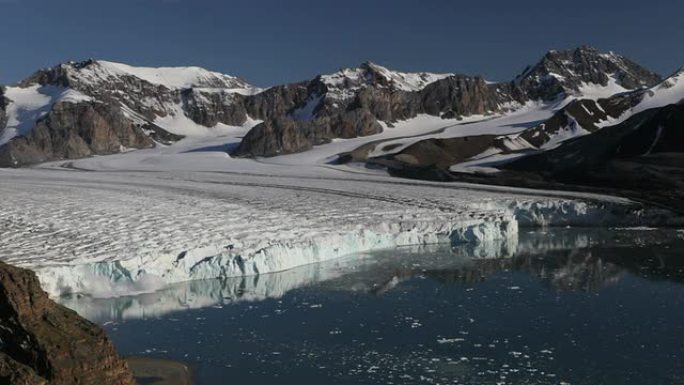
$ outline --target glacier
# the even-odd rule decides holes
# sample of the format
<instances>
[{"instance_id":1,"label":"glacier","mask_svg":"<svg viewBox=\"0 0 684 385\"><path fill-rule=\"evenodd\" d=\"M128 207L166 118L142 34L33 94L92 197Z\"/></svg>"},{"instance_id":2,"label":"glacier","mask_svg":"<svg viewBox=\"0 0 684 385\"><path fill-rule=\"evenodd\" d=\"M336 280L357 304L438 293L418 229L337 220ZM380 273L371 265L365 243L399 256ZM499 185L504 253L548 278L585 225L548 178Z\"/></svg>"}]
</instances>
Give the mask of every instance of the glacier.
<instances>
[{"instance_id":1,"label":"glacier","mask_svg":"<svg viewBox=\"0 0 684 385\"><path fill-rule=\"evenodd\" d=\"M519 227L578 226L624 226L669 224L674 216L664 210L648 209L622 198L596 195L403 180L376 174L349 174L350 170L322 167L308 170L249 161L234 163L234 171L101 171L90 172L67 169L34 169L0 170L0 233L0 248L3 260L36 271L45 290L53 297L79 292L93 297L112 297L156 291L174 283L200 279L257 276L365 252L419 245L443 244L448 245L468 244L474 257L512 256L517 249ZM82 162L90 167L122 156L92 158ZM238 171L243 166L265 168Z\"/></svg>"},{"instance_id":2,"label":"glacier","mask_svg":"<svg viewBox=\"0 0 684 385\"><path fill-rule=\"evenodd\" d=\"M471 243L478 246L479 255L511 255L501 250L514 250L517 233L517 221L510 215L503 213L499 215L489 215L484 218L472 218L464 219L457 216L440 216L426 220L409 219L393 223L389 222L359 225L348 231L334 231L283 242L269 241L246 245L232 244L224 246L216 245L183 251L179 255L161 254L148 258L134 258L120 261L34 268L44 289L54 297L75 293L85 293L94 297L106 297L148 292L158 290L170 284L192 280L249 276L285 271L297 267L326 261L361 252L390 249L404 246Z\"/></svg>"}]
</instances>

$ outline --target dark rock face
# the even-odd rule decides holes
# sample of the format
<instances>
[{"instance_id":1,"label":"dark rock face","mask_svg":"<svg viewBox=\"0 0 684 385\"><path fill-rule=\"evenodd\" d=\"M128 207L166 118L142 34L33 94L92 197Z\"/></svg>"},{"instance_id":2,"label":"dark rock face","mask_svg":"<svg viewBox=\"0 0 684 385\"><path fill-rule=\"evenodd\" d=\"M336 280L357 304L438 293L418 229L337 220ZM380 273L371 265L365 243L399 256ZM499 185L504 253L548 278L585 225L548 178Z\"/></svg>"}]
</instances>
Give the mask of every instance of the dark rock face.
<instances>
[{"instance_id":1,"label":"dark rock face","mask_svg":"<svg viewBox=\"0 0 684 385\"><path fill-rule=\"evenodd\" d=\"M24 384L76 385L81 384L135 385L134 379L125 362L117 355L113 346L102 330L95 325L81 318L74 312L52 302L42 290L35 274L29 271L12 267L0 262L0 345L0 383L17 385Z\"/></svg>"},{"instance_id":2,"label":"dark rock face","mask_svg":"<svg viewBox=\"0 0 684 385\"><path fill-rule=\"evenodd\" d=\"M47 385L47 381L43 378L37 375L31 368L16 361L4 353L0 352L0 383L8 385Z\"/></svg>"},{"instance_id":3,"label":"dark rock face","mask_svg":"<svg viewBox=\"0 0 684 385\"><path fill-rule=\"evenodd\" d=\"M213 127L220 123L235 126L241 126L247 119L247 113L245 109L242 95L234 94L223 90L209 91L194 89L188 89L181 92L182 105L186 116L196 123L208 127Z\"/></svg>"},{"instance_id":4,"label":"dark rock face","mask_svg":"<svg viewBox=\"0 0 684 385\"><path fill-rule=\"evenodd\" d=\"M352 138L380 133L383 129L373 114L366 109L361 108L350 111L346 111L332 116L319 117L312 121L296 121L290 118L283 117L269 120L256 126L244 137L234 155L239 156L272 156L297 152L308 150L315 145L326 143L335 138Z\"/></svg>"},{"instance_id":5,"label":"dark rock face","mask_svg":"<svg viewBox=\"0 0 684 385\"><path fill-rule=\"evenodd\" d=\"M313 145L312 133L308 123L300 123L290 119L283 118L266 121L254 127L245 137L238 148L235 153L236 156L242 156L260 154L267 156L274 156L283 153L288 153L310 149Z\"/></svg>"},{"instance_id":6,"label":"dark rock face","mask_svg":"<svg viewBox=\"0 0 684 385\"><path fill-rule=\"evenodd\" d=\"M382 131L381 121L389 123L412 118L420 114L427 114L449 118L458 118L475 114L488 114L502 111L504 104L516 102L505 92L506 86L499 87L487 84L482 78L459 75L447 77L429 84L423 89L416 91L400 90L377 70L377 66L366 64L360 67L359 79L349 78L342 81L342 89L329 87L320 77L307 84L299 84L274 88L263 93L247 99L247 109L250 115L273 120L268 123L269 129L257 126L245 136L235 156L271 156L308 150L313 145L326 143L335 138L351 138L376 134ZM309 139L305 141L290 142L294 135L282 139L266 137L294 130L296 126L303 132L301 136ZM306 110L309 103L318 103L307 108L314 113L305 119L297 111ZM296 123L283 119L273 119L279 116L287 116ZM344 96L351 93L351 97L339 97L341 92ZM285 124L279 130L277 124ZM272 145L265 146L265 141ZM278 142L281 146L273 147ZM269 115L268 111L277 113Z\"/></svg>"},{"instance_id":7,"label":"dark rock face","mask_svg":"<svg viewBox=\"0 0 684 385\"><path fill-rule=\"evenodd\" d=\"M559 51L549 51L538 64L526 70L513 82L527 98L532 99L552 100L562 93L567 94L573 94L579 91L583 83L588 83L606 86L610 80L609 76L613 76L617 84L629 90L652 86L663 80L660 76L642 67L625 57L612 53L602 53L593 48L584 46L576 49Z\"/></svg>"},{"instance_id":8,"label":"dark rock face","mask_svg":"<svg viewBox=\"0 0 684 385\"><path fill-rule=\"evenodd\" d=\"M419 112L437 116L445 114L450 118L478 114L482 115L500 111L500 104L513 101L511 96L497 93L495 87L489 87L482 78L463 76L459 75L446 78L430 84L420 91L420 98L421 108Z\"/></svg>"},{"instance_id":9,"label":"dark rock face","mask_svg":"<svg viewBox=\"0 0 684 385\"><path fill-rule=\"evenodd\" d=\"M253 119L268 120L286 116L294 111L297 107L305 105L309 96L321 92L322 84L314 80L311 82L303 82L273 87L266 90L258 94L245 98L244 103L247 112Z\"/></svg>"},{"instance_id":10,"label":"dark rock face","mask_svg":"<svg viewBox=\"0 0 684 385\"><path fill-rule=\"evenodd\" d=\"M315 143L318 144L329 142L332 138L342 138L347 139L375 134L382 132L382 127L378 122L376 117L368 110L363 108L359 108L328 117L320 118L312 122L315 129Z\"/></svg>"},{"instance_id":11,"label":"dark rock face","mask_svg":"<svg viewBox=\"0 0 684 385\"><path fill-rule=\"evenodd\" d=\"M0 132L2 131L1 128L5 127L8 118L6 112L7 105L9 104L9 100L4 96L4 91L3 87L0 86Z\"/></svg>"},{"instance_id":12,"label":"dark rock face","mask_svg":"<svg viewBox=\"0 0 684 385\"><path fill-rule=\"evenodd\" d=\"M417 94L409 92L388 89L366 88L362 88L355 96L345 108L349 110L364 109L368 111L380 121L393 122L413 117L417 115L421 110L420 98ZM328 114L333 113L335 109L330 107L330 103L326 103L326 111Z\"/></svg>"},{"instance_id":13,"label":"dark rock face","mask_svg":"<svg viewBox=\"0 0 684 385\"><path fill-rule=\"evenodd\" d=\"M15 138L0 148L0 166L17 167L57 159L74 159L96 154L110 154L120 152L122 147L131 148L144 148L154 146L153 141L143 132L141 128L125 117L121 110L107 103L89 102L72 103L68 102L61 102L54 105L51 111L37 122L36 126L28 136Z\"/></svg>"}]
</instances>

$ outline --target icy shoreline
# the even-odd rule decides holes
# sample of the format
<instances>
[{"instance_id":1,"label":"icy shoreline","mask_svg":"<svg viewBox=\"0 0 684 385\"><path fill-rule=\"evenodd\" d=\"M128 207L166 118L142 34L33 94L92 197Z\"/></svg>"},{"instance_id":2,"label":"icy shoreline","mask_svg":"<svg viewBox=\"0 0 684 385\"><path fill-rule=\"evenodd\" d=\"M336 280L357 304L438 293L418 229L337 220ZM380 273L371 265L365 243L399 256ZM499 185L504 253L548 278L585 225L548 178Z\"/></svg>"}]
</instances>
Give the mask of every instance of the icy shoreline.
<instances>
[{"instance_id":1,"label":"icy shoreline","mask_svg":"<svg viewBox=\"0 0 684 385\"><path fill-rule=\"evenodd\" d=\"M415 219L359 225L351 231L318 233L298 240L269 241L248 245L234 244L210 246L184 251L177 255L161 254L153 257L66 266L49 266L35 269L45 290L54 297L72 294L86 294L94 298L106 298L153 292L177 283L195 280L246 277L286 271L294 268L333 260L352 255L409 246L469 244L471 256L481 258L495 258L510 257L517 252L519 227L528 228L562 227L569 226L591 227L630 226L642 223L662 223L667 220L667 213L651 209L636 210L628 205L611 202L596 203L559 199L537 199L524 201L511 201L485 202L472 205L472 209L477 209L481 214L468 216L438 215L429 219Z\"/></svg>"},{"instance_id":2,"label":"icy shoreline","mask_svg":"<svg viewBox=\"0 0 684 385\"><path fill-rule=\"evenodd\" d=\"M102 262L72 266L56 266L40 267L35 269L45 290L52 296L56 297L68 294L82 293L101 298L155 291L174 283L202 279L246 277L285 271L297 267L331 260L354 254L410 246L445 244L475 244L482 255L511 255L515 250L517 239L518 223L509 213L465 220L457 216L443 216L428 220L405 220L394 223L382 222L375 225L361 225L349 232L333 232L281 243L271 242L264 246L258 245L243 247L239 245L213 246L185 251L178 255L162 254L150 259L134 259L111 262Z\"/></svg>"},{"instance_id":3,"label":"icy shoreline","mask_svg":"<svg viewBox=\"0 0 684 385\"><path fill-rule=\"evenodd\" d=\"M521 266L514 261L519 258L543 259L550 254L566 253L579 256L593 248L610 248L669 244L675 239L682 239L677 230L653 231L638 229L609 229L563 228L530 231L521 227L516 252L511 255L510 245L501 245L500 254L479 254L480 247L470 244L460 246L436 245L397 248L380 252L356 254L346 257L291 269L280 273L222 279L194 280L170 285L154 292L106 298L78 295L64 296L56 299L62 304L74 310L87 319L100 323L162 316L191 309L226 306L240 302L257 302L269 299L278 300L291 291L315 285L323 285L337 290L375 293L389 289L407 277L407 272L415 271L417 276L425 271L446 270L467 270L486 262L480 257L503 258L493 262ZM361 271L374 271L369 275L363 274L364 278L348 280L343 278Z\"/></svg>"}]
</instances>

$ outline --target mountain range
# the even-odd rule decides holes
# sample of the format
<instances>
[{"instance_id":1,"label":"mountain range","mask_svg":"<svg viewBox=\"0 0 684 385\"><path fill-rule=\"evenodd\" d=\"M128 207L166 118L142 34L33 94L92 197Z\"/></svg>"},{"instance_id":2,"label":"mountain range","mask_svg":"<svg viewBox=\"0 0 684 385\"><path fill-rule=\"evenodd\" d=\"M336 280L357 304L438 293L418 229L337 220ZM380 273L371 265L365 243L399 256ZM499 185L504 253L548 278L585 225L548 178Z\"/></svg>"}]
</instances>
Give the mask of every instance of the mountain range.
<instances>
[{"instance_id":1,"label":"mountain range","mask_svg":"<svg viewBox=\"0 0 684 385\"><path fill-rule=\"evenodd\" d=\"M659 175L656 185L667 184L667 190L679 185L663 174L662 167L678 175L679 157L672 155L683 151L681 138L684 91L684 71L665 78L621 55L585 46L567 50L553 50L508 82L490 82L481 77L458 74L408 73L393 71L371 62L300 82L260 89L241 79L196 67L146 68L98 60L69 62L39 71L15 85L0 88L0 166L19 167L49 161L119 153L139 149L170 145L187 137L217 136L233 127L242 127L246 133L229 150L233 157L271 157L303 152L343 139L368 138L351 150L332 154L319 162L334 164L352 164L387 170L390 174L424 179L457 180L539 186L548 183L640 190L643 178L624 178L648 169L649 175ZM639 160L640 165L625 165L625 159Z\"/></svg>"}]
</instances>

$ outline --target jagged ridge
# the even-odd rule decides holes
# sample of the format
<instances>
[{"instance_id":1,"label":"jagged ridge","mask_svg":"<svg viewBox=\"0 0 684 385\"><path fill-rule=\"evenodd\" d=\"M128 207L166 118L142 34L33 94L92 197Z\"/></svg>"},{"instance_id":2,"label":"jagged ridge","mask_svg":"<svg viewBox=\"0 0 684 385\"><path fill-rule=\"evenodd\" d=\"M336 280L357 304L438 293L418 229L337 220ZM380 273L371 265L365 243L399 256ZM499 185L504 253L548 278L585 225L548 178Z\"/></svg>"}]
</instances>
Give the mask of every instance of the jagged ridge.
<instances>
[{"instance_id":1,"label":"jagged ridge","mask_svg":"<svg viewBox=\"0 0 684 385\"><path fill-rule=\"evenodd\" d=\"M391 70L370 62L329 75L322 75L310 80L261 90L238 78L194 67L174 68L146 68L95 60L65 63L36 73L16 86L6 88L0 101L0 165L18 166L55 159L73 158L124 151L128 148L143 148L153 146L155 141L169 143L188 135L206 135L225 126L250 126L263 120L247 134L234 155L241 156L269 156L303 151L336 138L350 138L375 134L382 131L381 121L389 124L424 114L453 119L474 115L491 115L514 110L531 100L553 100L561 95L580 94L601 88L602 92L633 89L652 85L659 80L658 76L623 57L612 53L604 54L586 46L573 50L548 52L541 61L510 82L490 83L479 77L452 74L404 73Z\"/></svg>"}]
</instances>

